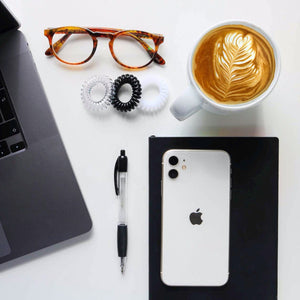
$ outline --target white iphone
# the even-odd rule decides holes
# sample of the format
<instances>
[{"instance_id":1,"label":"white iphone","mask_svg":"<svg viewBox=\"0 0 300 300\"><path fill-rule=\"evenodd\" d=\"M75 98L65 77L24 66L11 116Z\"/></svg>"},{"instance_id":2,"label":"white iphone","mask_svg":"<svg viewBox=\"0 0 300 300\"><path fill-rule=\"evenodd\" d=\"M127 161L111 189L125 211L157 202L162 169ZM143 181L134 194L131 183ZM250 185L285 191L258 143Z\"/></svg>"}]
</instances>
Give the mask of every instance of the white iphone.
<instances>
[{"instance_id":1,"label":"white iphone","mask_svg":"<svg viewBox=\"0 0 300 300\"><path fill-rule=\"evenodd\" d=\"M231 167L229 154L222 150L189 150L173 149L164 153L162 164L162 229L161 268L161 279L166 285L173 286L223 286L229 279L229 232L231 181Z\"/></svg>"}]
</instances>

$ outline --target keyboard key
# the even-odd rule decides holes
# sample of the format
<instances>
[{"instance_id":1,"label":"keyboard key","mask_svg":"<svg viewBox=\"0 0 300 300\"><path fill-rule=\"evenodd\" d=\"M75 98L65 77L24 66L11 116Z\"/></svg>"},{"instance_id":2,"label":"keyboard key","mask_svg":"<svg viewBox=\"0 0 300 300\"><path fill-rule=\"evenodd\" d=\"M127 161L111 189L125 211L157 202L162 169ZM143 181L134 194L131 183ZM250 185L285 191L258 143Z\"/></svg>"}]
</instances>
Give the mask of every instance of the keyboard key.
<instances>
[{"instance_id":1,"label":"keyboard key","mask_svg":"<svg viewBox=\"0 0 300 300\"><path fill-rule=\"evenodd\" d=\"M25 148L25 146L24 142L21 142L14 144L10 146L11 152L13 152L13 153L21 150Z\"/></svg>"},{"instance_id":2,"label":"keyboard key","mask_svg":"<svg viewBox=\"0 0 300 300\"><path fill-rule=\"evenodd\" d=\"M8 120L14 118L13 112L11 107L9 103L8 97L5 91L6 90L0 90L0 109L4 118L4 120Z\"/></svg>"},{"instance_id":3,"label":"keyboard key","mask_svg":"<svg viewBox=\"0 0 300 300\"><path fill-rule=\"evenodd\" d=\"M19 133L19 129L16 121L15 120L11 120L11 121L4 123L0 125L0 140L1 140L14 135L18 133Z\"/></svg>"},{"instance_id":4,"label":"keyboard key","mask_svg":"<svg viewBox=\"0 0 300 300\"><path fill-rule=\"evenodd\" d=\"M0 142L0 158L5 156L9 154L10 152L7 144L4 140L3 142Z\"/></svg>"}]
</instances>

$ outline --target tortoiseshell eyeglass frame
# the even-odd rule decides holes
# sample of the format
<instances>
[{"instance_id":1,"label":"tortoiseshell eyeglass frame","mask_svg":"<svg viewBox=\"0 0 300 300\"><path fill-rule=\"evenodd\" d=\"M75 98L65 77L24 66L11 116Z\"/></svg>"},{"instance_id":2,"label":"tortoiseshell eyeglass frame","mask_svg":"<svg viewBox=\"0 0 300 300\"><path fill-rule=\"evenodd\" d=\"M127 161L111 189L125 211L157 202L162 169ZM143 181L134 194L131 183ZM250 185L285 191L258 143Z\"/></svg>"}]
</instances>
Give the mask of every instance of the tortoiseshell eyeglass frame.
<instances>
[{"instance_id":1,"label":"tortoiseshell eyeglass frame","mask_svg":"<svg viewBox=\"0 0 300 300\"><path fill-rule=\"evenodd\" d=\"M46 50L45 55L48 56L54 56L60 61L67 64L72 65L80 65L85 63L89 61L93 56L97 48L98 43L97 38L99 37L110 38L109 47L111 54L116 62L125 68L130 69L141 69L146 67L153 62L161 65L165 65L165 60L157 53L159 46L164 40L164 36L159 34L152 34L147 32L134 30L127 30L108 28L94 28L72 27L66 26L68 27L50 28L44 30L44 35L48 38L50 47ZM141 44L150 57L150 61L146 64L138 67L129 66L121 62L114 53L113 46L115 39L121 35L128 36L132 37ZM73 33L87 34L90 35L93 41L93 49L89 57L88 57L83 61L75 63L68 62L61 59L57 54L63 45L67 40ZM53 44L52 42L54 34L58 32L64 34L60 39ZM155 49L149 46L143 39L152 39L155 45Z\"/></svg>"}]
</instances>

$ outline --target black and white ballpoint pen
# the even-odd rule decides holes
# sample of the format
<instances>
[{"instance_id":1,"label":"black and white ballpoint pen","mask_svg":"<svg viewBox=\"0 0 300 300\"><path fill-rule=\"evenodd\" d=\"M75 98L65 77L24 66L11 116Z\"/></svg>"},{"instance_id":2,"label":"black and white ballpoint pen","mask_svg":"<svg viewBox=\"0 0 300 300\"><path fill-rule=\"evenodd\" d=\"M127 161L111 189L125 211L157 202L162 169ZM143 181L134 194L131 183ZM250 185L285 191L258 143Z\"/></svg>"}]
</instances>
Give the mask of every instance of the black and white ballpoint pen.
<instances>
[{"instance_id":1,"label":"black and white ballpoint pen","mask_svg":"<svg viewBox=\"0 0 300 300\"><path fill-rule=\"evenodd\" d=\"M118 256L120 257L121 261L120 267L123 274L125 270L125 262L127 254L127 215L126 211L127 199L127 178L128 160L125 154L125 150L121 150L120 155L117 159L115 164L114 175L114 181L116 194L118 197L120 207L119 212L119 217L117 233L117 238Z\"/></svg>"}]
</instances>

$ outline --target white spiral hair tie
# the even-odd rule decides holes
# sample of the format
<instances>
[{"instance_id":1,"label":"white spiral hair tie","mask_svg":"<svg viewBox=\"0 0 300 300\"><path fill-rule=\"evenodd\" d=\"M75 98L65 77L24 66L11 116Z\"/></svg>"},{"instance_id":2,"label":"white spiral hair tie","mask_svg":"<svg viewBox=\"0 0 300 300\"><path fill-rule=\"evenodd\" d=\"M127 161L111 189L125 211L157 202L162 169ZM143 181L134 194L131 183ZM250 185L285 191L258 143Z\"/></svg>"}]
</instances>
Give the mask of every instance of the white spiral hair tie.
<instances>
[{"instance_id":1,"label":"white spiral hair tie","mask_svg":"<svg viewBox=\"0 0 300 300\"><path fill-rule=\"evenodd\" d=\"M87 108L93 111L100 111L108 108L108 107L111 103L111 96L113 83L112 79L105 75L95 75L83 83L81 91L81 98L83 102ZM103 85L105 89L105 92L102 98L98 100L99 99L93 99L91 95L92 90L99 85Z\"/></svg>"},{"instance_id":2,"label":"white spiral hair tie","mask_svg":"<svg viewBox=\"0 0 300 300\"><path fill-rule=\"evenodd\" d=\"M162 109L165 105L167 101L169 94L169 92L168 87L166 83L162 78L156 76L152 76L151 75L140 78L140 82L144 92L148 87L158 87L159 91L159 93L157 97L150 99L149 99L142 97L139 104L138 108L143 111L145 112L152 113L156 112Z\"/></svg>"}]
</instances>

